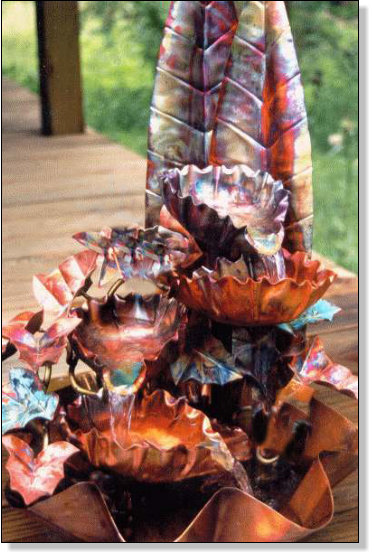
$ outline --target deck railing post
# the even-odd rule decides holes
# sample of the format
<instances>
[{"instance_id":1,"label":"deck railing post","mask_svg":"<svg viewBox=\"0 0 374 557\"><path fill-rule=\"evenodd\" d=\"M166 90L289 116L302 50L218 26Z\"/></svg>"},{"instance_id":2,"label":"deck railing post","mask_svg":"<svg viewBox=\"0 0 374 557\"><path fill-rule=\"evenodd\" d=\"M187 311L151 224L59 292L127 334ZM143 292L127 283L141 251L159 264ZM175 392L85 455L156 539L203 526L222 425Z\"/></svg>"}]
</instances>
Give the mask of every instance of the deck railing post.
<instances>
[{"instance_id":1,"label":"deck railing post","mask_svg":"<svg viewBox=\"0 0 374 557\"><path fill-rule=\"evenodd\" d=\"M36 1L39 62L40 86L42 124L42 133L46 135L69 134L80 133L84 132L79 46L79 14L77 1L49 1Z\"/></svg>"}]
</instances>

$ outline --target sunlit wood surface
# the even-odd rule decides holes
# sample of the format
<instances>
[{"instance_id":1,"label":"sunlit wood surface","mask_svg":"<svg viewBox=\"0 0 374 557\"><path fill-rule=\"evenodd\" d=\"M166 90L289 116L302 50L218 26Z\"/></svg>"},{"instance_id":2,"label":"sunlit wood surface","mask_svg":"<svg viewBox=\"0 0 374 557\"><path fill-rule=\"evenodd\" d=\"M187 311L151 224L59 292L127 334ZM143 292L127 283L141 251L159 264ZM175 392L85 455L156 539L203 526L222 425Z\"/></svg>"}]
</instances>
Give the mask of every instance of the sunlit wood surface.
<instances>
[{"instance_id":1,"label":"sunlit wood surface","mask_svg":"<svg viewBox=\"0 0 374 557\"><path fill-rule=\"evenodd\" d=\"M143 223L144 213L145 161L139 156L92 131L82 135L51 137L42 137L39 133L39 98L5 79L3 86L3 211L3 260L3 304L2 315L5 320L26 309L36 309L31 288L32 274L49 272L65 257L81 249L71 238L75 232L98 229L106 225L116 226L127 223ZM333 325L324 324L311 327L311 333L321 333L331 358L357 372L358 363L357 312L357 277L337 267L339 277L327 297L345 310L336 317ZM353 474L335 489L336 510L334 519L327 528L307 539L306 542L354 542L358 540L358 513L357 474ZM69 541L22 510L11 509L3 498L3 542L64 542ZM324 390L322 397L353 421L357 422L357 406L351 399Z\"/></svg>"}]
</instances>

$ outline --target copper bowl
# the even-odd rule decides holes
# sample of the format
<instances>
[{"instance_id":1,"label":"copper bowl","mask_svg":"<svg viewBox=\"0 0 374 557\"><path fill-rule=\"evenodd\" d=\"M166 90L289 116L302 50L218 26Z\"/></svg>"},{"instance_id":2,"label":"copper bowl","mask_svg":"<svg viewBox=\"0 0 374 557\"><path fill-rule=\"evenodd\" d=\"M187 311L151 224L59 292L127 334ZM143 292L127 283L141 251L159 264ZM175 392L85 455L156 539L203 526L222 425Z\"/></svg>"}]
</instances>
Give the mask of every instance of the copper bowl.
<instances>
[{"instance_id":1,"label":"copper bowl","mask_svg":"<svg viewBox=\"0 0 374 557\"><path fill-rule=\"evenodd\" d=\"M234 464L234 460L221 435L214 430L207 416L188 405L184 398L175 399L166 391L158 390L139 399L110 393L108 401L93 397L88 397L68 409L67 422L79 424L79 429L71 428L72 436L86 454L93 465L142 482L172 482L232 470Z\"/></svg>"},{"instance_id":2,"label":"copper bowl","mask_svg":"<svg viewBox=\"0 0 374 557\"><path fill-rule=\"evenodd\" d=\"M129 392L135 392L144 381L147 364L157 360L169 342L178 339L178 328L184 311L182 306L174 299L170 299L164 296L156 295L144 297L135 294L131 294L123 298L116 295L100 300L92 298L87 301L88 309L80 308L76 311L82 321L72 335L71 341L80 358L96 371L110 374L112 384L128 387Z\"/></svg>"},{"instance_id":3,"label":"copper bowl","mask_svg":"<svg viewBox=\"0 0 374 557\"><path fill-rule=\"evenodd\" d=\"M240 326L272 325L291 321L295 319L304 311L322 297L336 276L334 272L327 270L319 270L320 263L316 261L309 261L307 255L303 252L297 252L291 255L284 250L287 277L276 282L271 282L268 278L264 277L257 281L245 275L242 267L228 262L216 271L201 269L190 278L181 274L177 298L189 308L204 313L214 320L220 322Z\"/></svg>"}]
</instances>

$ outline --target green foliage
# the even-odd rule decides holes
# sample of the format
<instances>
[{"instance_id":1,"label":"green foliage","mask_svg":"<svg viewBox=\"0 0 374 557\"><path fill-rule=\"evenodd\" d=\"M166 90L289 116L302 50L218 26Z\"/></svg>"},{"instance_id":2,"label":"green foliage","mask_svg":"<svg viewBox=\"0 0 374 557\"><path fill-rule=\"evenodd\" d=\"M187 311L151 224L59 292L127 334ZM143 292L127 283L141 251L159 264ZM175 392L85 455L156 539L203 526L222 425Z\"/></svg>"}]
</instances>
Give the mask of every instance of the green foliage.
<instances>
[{"instance_id":1,"label":"green foliage","mask_svg":"<svg viewBox=\"0 0 374 557\"><path fill-rule=\"evenodd\" d=\"M98 27L97 31L103 35L108 47L113 46L115 38L119 32L124 34L131 41L139 45L141 49L141 53L145 64L149 64L154 68L162 35L164 25L167 15L170 3L166 1L86 1L81 3L81 9L83 25L94 20L98 21Z\"/></svg>"},{"instance_id":2,"label":"green foliage","mask_svg":"<svg viewBox=\"0 0 374 557\"><path fill-rule=\"evenodd\" d=\"M294 36L305 89L305 95L312 138L314 148L325 152L328 147L328 137L339 130L342 120L347 119L356 122L358 117L358 40L357 9L355 5L354 17L347 20L342 18L343 13L347 16L351 9L348 4L357 5L357 2L346 2L339 6L334 2L299 1L291 3L291 24ZM355 134L354 142L357 149L357 134ZM339 13L339 17L335 16L334 13Z\"/></svg>"},{"instance_id":3,"label":"green foliage","mask_svg":"<svg viewBox=\"0 0 374 557\"><path fill-rule=\"evenodd\" d=\"M37 93L39 87L38 80L37 47L35 24L34 2L28 1L20 2L2 1L2 46L3 50L2 63L2 73Z\"/></svg>"},{"instance_id":4,"label":"green foliage","mask_svg":"<svg viewBox=\"0 0 374 557\"><path fill-rule=\"evenodd\" d=\"M313 146L315 213L314 248L351 270L357 270L357 129L358 55L357 2L308 1L289 1L291 21L303 78ZM86 122L92 127L141 154L146 154L147 131L155 65L164 23L170 2L166 1L81 1L81 48ZM34 2L3 2L3 73L35 91L38 89Z\"/></svg>"},{"instance_id":5,"label":"green foliage","mask_svg":"<svg viewBox=\"0 0 374 557\"><path fill-rule=\"evenodd\" d=\"M314 187L314 209L315 217L314 240L314 249L354 272L358 271L358 225L357 218L358 196L357 161L353 162L352 173L354 177L351 182L347 182L347 166L352 163L340 155L327 154L323 155L315 152L313 157L314 175L313 181Z\"/></svg>"}]
</instances>

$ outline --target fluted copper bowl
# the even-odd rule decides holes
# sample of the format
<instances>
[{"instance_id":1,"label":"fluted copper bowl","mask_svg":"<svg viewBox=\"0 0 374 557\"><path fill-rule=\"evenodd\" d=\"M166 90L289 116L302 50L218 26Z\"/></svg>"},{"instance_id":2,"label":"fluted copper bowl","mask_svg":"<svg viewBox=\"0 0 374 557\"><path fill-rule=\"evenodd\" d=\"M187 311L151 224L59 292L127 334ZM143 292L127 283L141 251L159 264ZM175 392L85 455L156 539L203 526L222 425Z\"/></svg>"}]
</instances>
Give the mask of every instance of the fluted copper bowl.
<instances>
[{"instance_id":1,"label":"fluted copper bowl","mask_svg":"<svg viewBox=\"0 0 374 557\"><path fill-rule=\"evenodd\" d=\"M165 172L161 178L164 202L170 212L198 241L205 248L211 246L227 254L237 240L242 237L255 252L265 256L272 256L280 250L284 236L283 225L288 207L289 194L280 181L276 181L266 172L255 172L245 165L237 165L230 168L223 166L210 166L201 170L192 164L180 169L173 169Z\"/></svg>"},{"instance_id":2,"label":"fluted copper bowl","mask_svg":"<svg viewBox=\"0 0 374 557\"><path fill-rule=\"evenodd\" d=\"M171 482L231 470L234 464L234 460L221 435L214 430L207 416L188 405L185 399L175 399L167 391L157 390L140 398L126 397L111 393L108 400L101 400L95 397L89 397L69 409L68 420L80 425L79 429L73 431L73 436L87 455L92 465L116 472L123 476L149 482Z\"/></svg>"},{"instance_id":3,"label":"fluted copper bowl","mask_svg":"<svg viewBox=\"0 0 374 557\"><path fill-rule=\"evenodd\" d=\"M284 250L286 270L286 278L273 282L264 276L259 280L254 280L246 274L245 264L225 262L213 270L201 268L190 277L182 275L180 279L177 298L188 307L197 311L203 312L216 321L241 326L267 325L283 323L296 319L299 315L323 296L335 277L335 273L329 270L320 270L320 263L316 261L309 261L307 254L300 252L290 254Z\"/></svg>"}]
</instances>

